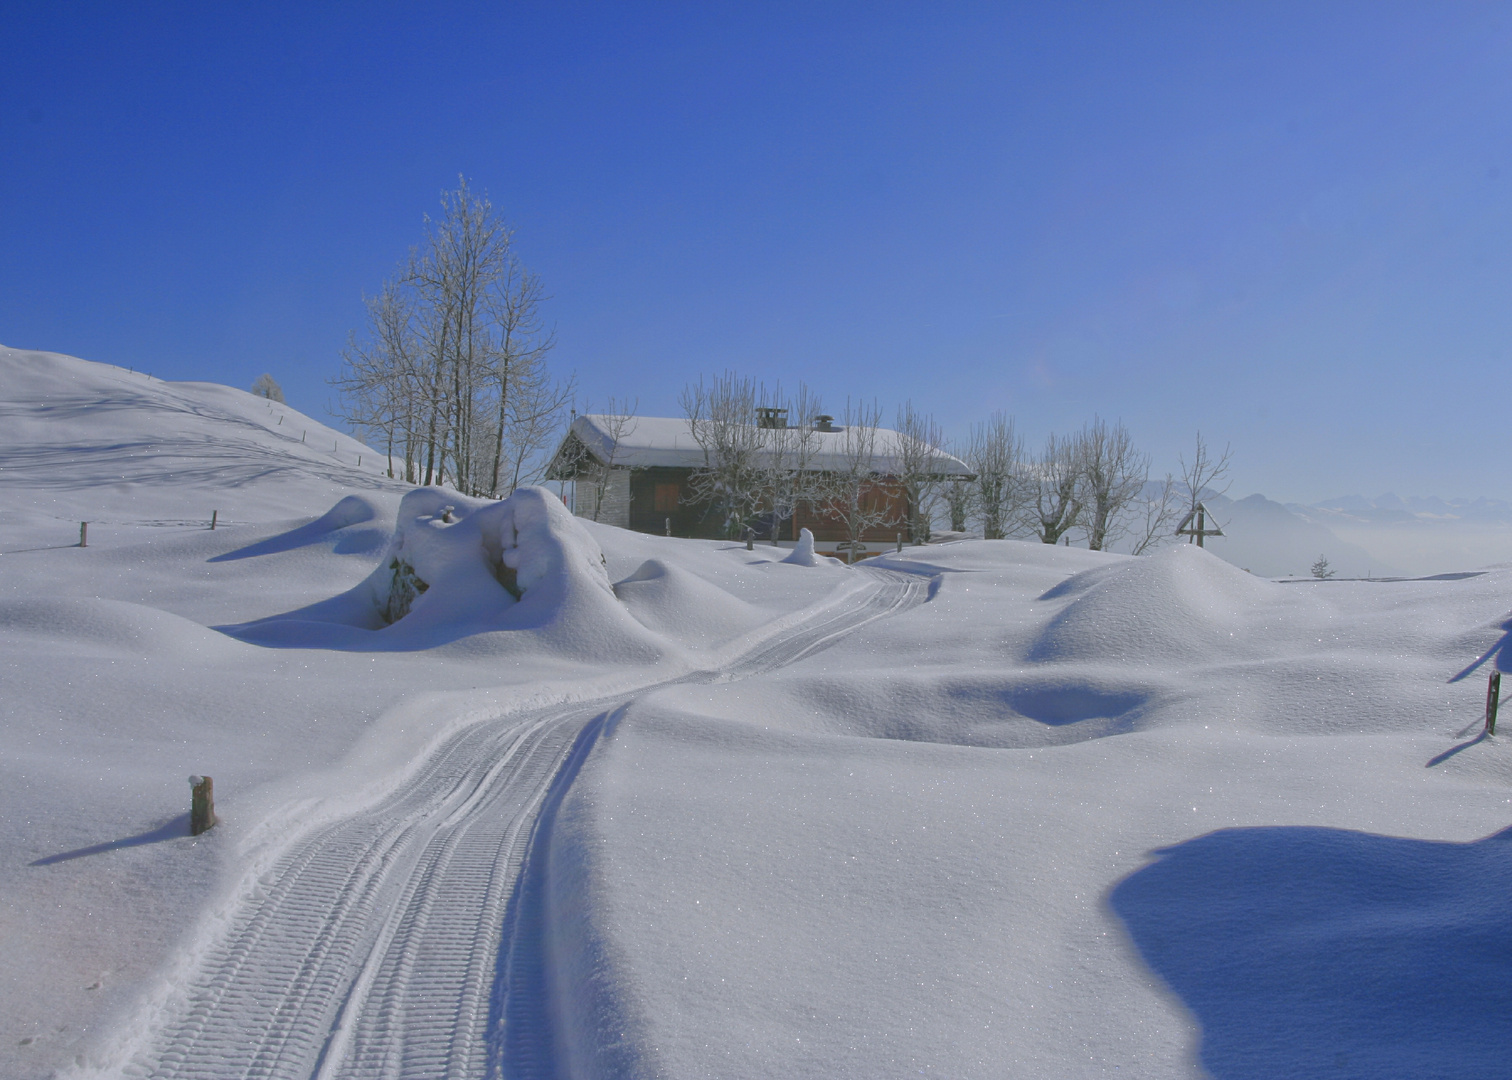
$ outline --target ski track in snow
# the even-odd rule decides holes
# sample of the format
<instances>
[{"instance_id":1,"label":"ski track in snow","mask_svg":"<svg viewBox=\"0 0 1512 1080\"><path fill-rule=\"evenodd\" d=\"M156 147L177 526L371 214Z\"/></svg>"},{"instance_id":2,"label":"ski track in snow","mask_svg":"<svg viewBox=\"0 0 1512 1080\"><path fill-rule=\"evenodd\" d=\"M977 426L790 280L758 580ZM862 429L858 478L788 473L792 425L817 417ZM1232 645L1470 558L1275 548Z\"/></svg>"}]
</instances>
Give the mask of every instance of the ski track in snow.
<instances>
[{"instance_id":1,"label":"ski track in snow","mask_svg":"<svg viewBox=\"0 0 1512 1080\"><path fill-rule=\"evenodd\" d=\"M565 789L609 714L631 699L621 696L509 715L468 727L443 743L426 764L379 804L297 840L284 852L160 1016L124 1075L157 1078L307 1078L502 1077L535 1080L556 1075L537 905L521 882L540 810L557 785ZM866 624L925 602L928 578L865 568L874 586L834 604L719 670L690 673L670 683L719 682L748 678L800 660Z\"/></svg>"}]
</instances>

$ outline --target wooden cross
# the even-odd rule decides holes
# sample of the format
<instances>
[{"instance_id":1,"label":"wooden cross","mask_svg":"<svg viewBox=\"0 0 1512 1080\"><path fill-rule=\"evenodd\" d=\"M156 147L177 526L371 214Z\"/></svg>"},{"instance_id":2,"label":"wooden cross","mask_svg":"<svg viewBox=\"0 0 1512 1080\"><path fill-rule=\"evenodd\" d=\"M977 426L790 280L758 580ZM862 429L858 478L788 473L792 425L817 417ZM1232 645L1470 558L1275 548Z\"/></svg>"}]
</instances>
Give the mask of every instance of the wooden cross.
<instances>
[{"instance_id":1,"label":"wooden cross","mask_svg":"<svg viewBox=\"0 0 1512 1080\"><path fill-rule=\"evenodd\" d=\"M1209 529L1207 523L1212 516L1200 500L1196 505L1181 521L1176 530L1176 534L1195 538L1196 545L1203 548L1205 537L1214 536L1220 537L1225 535L1215 521Z\"/></svg>"}]
</instances>

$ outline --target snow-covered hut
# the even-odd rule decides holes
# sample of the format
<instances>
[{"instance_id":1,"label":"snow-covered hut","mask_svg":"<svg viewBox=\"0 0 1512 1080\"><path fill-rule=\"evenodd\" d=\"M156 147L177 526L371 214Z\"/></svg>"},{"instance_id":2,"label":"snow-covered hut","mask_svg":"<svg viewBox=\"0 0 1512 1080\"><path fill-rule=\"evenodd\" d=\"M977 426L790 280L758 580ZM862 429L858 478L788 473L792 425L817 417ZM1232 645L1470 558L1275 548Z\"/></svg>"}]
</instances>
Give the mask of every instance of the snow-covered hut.
<instances>
[{"instance_id":1,"label":"snow-covered hut","mask_svg":"<svg viewBox=\"0 0 1512 1080\"><path fill-rule=\"evenodd\" d=\"M714 506L690 498L690 476L706 465L705 454L685 418L625 417L589 414L576 417L547 470L549 479L575 481L575 514L644 533L707 538L722 536L725 522ZM876 428L872 456L873 471L878 477L875 497L892 502L894 522L905 521L910 511L904 487L895 479L902 471L901 435L892 429ZM839 520L807 506L797 512L774 523L770 514L749 523L761 537L769 537L775 523L781 542L793 544L804 527L814 534L818 551L832 552L848 538ZM826 416L815 418L809 430L814 444L806 468L821 473L844 469L847 448L845 431ZM941 479L969 477L969 468L958 458L936 447L929 455L931 474ZM868 531L861 539L873 552L892 542L903 525L894 523ZM764 414L752 427L777 430L786 426L785 417Z\"/></svg>"}]
</instances>

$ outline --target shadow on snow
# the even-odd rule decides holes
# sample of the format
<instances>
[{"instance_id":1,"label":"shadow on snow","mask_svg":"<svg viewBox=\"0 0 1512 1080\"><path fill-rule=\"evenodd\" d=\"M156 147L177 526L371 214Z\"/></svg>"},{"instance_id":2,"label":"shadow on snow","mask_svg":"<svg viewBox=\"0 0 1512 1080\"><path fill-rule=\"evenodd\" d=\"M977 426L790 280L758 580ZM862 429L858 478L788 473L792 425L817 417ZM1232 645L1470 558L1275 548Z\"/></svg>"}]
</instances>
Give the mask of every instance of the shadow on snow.
<instances>
[{"instance_id":1,"label":"shadow on snow","mask_svg":"<svg viewBox=\"0 0 1512 1080\"><path fill-rule=\"evenodd\" d=\"M1512 828L1471 843L1433 842L1317 827L1269 827L1220 830L1156 852L1158 860L1118 883L1108 898L1148 965L1165 980L1201 1023L1201 1062L1216 1080L1322 1076L1499 1078L1507 1076L1512 1050Z\"/></svg>"}]
</instances>

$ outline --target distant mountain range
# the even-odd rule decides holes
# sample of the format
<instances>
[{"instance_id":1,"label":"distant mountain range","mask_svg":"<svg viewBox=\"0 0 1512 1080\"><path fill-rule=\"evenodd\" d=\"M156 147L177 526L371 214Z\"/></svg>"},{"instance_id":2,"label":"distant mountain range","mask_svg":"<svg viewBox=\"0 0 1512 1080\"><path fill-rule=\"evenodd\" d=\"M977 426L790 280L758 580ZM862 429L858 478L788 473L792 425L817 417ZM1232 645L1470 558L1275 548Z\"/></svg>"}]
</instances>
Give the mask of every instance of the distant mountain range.
<instances>
[{"instance_id":1,"label":"distant mountain range","mask_svg":"<svg viewBox=\"0 0 1512 1080\"><path fill-rule=\"evenodd\" d=\"M1275 502L1258 493L1238 500L1212 494L1203 499L1224 529L1225 536L1208 540L1207 547L1226 561L1268 577L1307 576L1316 560L1324 558L1339 577L1422 575L1474 569L1497 563L1512 563L1512 502L1487 498L1446 500L1436 497L1344 496L1312 505Z\"/></svg>"},{"instance_id":2,"label":"distant mountain range","mask_svg":"<svg viewBox=\"0 0 1512 1080\"><path fill-rule=\"evenodd\" d=\"M1358 524L1461 523L1488 524L1512 524L1512 502L1486 498L1445 500L1435 496L1414 496L1403 498L1391 492L1371 499L1353 495L1326 500L1310 506L1292 503L1286 504L1288 509L1304 517L1324 522L1345 521Z\"/></svg>"}]
</instances>

